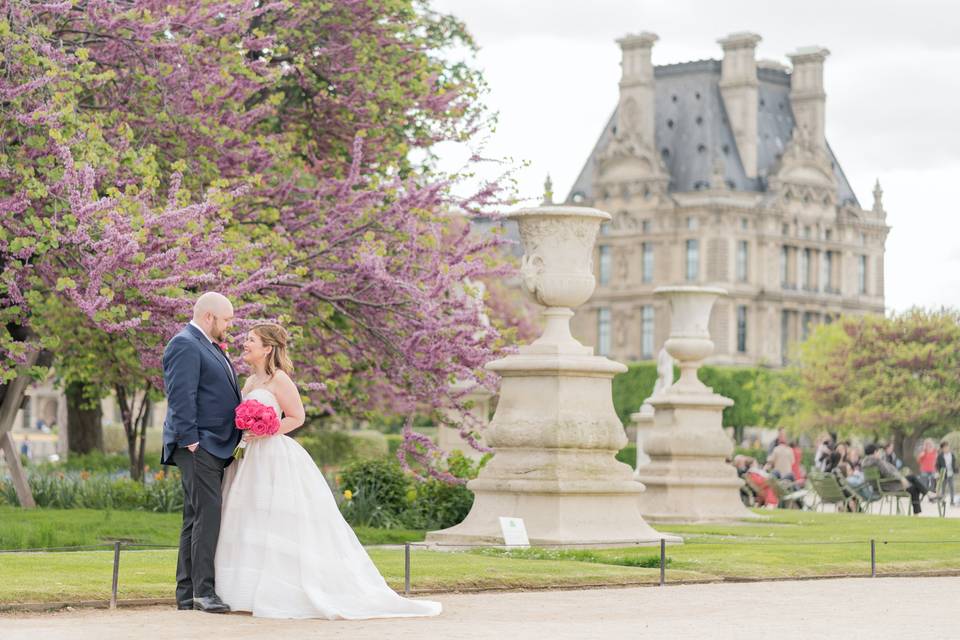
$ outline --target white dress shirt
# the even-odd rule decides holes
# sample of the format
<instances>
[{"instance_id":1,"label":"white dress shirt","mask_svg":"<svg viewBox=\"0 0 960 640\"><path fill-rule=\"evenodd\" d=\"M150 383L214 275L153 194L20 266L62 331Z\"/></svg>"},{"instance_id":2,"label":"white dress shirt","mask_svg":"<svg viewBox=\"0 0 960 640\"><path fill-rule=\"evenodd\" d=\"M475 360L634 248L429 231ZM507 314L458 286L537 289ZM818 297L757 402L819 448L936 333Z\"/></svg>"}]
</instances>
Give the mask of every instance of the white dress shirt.
<instances>
[{"instance_id":1,"label":"white dress shirt","mask_svg":"<svg viewBox=\"0 0 960 640\"><path fill-rule=\"evenodd\" d=\"M214 343L214 340L208 335L206 331L204 331L202 327L196 323L196 322L192 320L188 323L202 332L202 334L212 343Z\"/></svg>"}]
</instances>

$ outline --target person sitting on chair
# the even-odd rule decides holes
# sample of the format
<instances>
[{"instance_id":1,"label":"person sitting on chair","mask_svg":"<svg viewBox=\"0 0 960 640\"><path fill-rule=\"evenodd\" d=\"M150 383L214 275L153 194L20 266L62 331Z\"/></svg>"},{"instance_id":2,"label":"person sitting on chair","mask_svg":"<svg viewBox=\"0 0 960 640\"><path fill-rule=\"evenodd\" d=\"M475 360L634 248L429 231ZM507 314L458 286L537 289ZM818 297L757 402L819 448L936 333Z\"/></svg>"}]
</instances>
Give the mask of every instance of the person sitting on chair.
<instances>
[{"instance_id":1,"label":"person sitting on chair","mask_svg":"<svg viewBox=\"0 0 960 640\"><path fill-rule=\"evenodd\" d=\"M862 464L864 469L876 467L880 474L880 486L884 491L903 489L909 492L914 514L919 514L921 510L921 497L928 491L923 482L913 475L904 476L891 464L884 457L884 451L873 444L868 444L865 449L865 457Z\"/></svg>"}]
</instances>

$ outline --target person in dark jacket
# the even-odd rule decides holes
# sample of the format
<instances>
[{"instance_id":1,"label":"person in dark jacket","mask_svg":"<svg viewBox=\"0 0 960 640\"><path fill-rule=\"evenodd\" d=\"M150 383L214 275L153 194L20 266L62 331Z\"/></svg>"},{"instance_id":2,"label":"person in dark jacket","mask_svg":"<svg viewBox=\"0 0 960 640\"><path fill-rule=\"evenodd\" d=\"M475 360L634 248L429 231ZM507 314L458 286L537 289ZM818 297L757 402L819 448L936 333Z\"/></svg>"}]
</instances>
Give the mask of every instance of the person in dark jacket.
<instances>
[{"instance_id":1,"label":"person in dark jacket","mask_svg":"<svg viewBox=\"0 0 960 640\"><path fill-rule=\"evenodd\" d=\"M234 367L225 352L226 336L234 315L232 303L220 293L207 292L196 301L193 319L166 345L162 362L168 408L163 430L162 464L174 464L180 469L184 493L183 519L176 575L178 609L222 613L230 611L215 592L214 560L220 527L223 471L233 459L233 452L242 436L234 424L235 410L242 400Z\"/></svg>"},{"instance_id":2,"label":"person in dark jacket","mask_svg":"<svg viewBox=\"0 0 960 640\"><path fill-rule=\"evenodd\" d=\"M862 463L863 469L874 467L878 468L880 475L880 486L884 491L905 490L910 494L914 514L919 514L921 510L921 497L927 492L927 488L921 480L912 474L904 476L890 463L884 458L884 451L873 444L868 444L865 448L865 457Z\"/></svg>"},{"instance_id":3,"label":"person in dark jacket","mask_svg":"<svg viewBox=\"0 0 960 640\"><path fill-rule=\"evenodd\" d=\"M940 443L940 451L937 457L936 464L937 473L945 472L944 482L942 491L944 499L949 489L949 504L953 505L956 504L955 491L955 479L960 471L960 464L958 464L957 456L952 452L949 442L945 440Z\"/></svg>"}]
</instances>

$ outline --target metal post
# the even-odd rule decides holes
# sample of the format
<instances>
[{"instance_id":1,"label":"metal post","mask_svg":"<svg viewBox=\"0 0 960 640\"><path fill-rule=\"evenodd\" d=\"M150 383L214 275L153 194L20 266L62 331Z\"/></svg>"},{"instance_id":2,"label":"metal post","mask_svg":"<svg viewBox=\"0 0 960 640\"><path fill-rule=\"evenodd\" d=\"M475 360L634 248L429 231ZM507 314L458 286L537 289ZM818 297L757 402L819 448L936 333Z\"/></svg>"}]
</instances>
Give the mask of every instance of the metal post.
<instances>
[{"instance_id":1,"label":"metal post","mask_svg":"<svg viewBox=\"0 0 960 640\"><path fill-rule=\"evenodd\" d=\"M659 565L660 569L659 586L664 586L665 582L665 567L666 563L665 546L666 542L664 538L660 538L660 561Z\"/></svg>"},{"instance_id":2,"label":"metal post","mask_svg":"<svg viewBox=\"0 0 960 640\"><path fill-rule=\"evenodd\" d=\"M870 542L871 560L871 577L876 577L876 551L875 540L871 538Z\"/></svg>"},{"instance_id":3,"label":"metal post","mask_svg":"<svg viewBox=\"0 0 960 640\"><path fill-rule=\"evenodd\" d=\"M119 540L114 543L114 551L113 572L111 598L109 608L111 609L116 609L117 605L118 582L119 572L119 567L121 543Z\"/></svg>"},{"instance_id":4,"label":"metal post","mask_svg":"<svg viewBox=\"0 0 960 640\"><path fill-rule=\"evenodd\" d=\"M405 595L409 595L410 591L411 570L411 566L410 543L405 543L405 582L404 591Z\"/></svg>"}]
</instances>

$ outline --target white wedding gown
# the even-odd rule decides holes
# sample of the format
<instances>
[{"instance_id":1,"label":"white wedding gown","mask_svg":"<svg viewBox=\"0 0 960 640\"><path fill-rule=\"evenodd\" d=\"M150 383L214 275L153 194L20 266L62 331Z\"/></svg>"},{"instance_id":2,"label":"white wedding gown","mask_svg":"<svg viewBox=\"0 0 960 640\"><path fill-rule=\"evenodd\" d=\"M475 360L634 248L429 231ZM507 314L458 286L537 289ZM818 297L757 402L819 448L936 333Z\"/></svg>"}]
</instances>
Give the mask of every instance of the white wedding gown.
<instances>
[{"instance_id":1,"label":"white wedding gown","mask_svg":"<svg viewBox=\"0 0 960 640\"><path fill-rule=\"evenodd\" d=\"M442 608L438 602L403 599L388 586L343 517L323 475L307 452L292 438L280 435L249 441L243 458L228 466L224 478L221 528L215 561L217 594L234 610L252 612L254 616L276 618L360 619L386 617L438 616ZM273 407L279 416L281 412L276 397L267 389L255 389L245 397Z\"/></svg>"}]
</instances>

